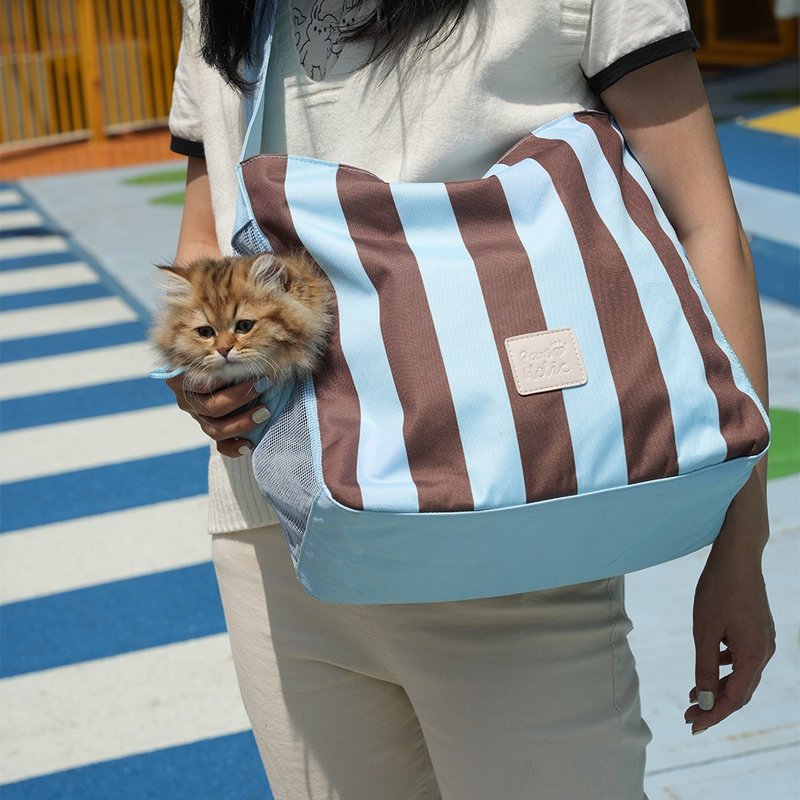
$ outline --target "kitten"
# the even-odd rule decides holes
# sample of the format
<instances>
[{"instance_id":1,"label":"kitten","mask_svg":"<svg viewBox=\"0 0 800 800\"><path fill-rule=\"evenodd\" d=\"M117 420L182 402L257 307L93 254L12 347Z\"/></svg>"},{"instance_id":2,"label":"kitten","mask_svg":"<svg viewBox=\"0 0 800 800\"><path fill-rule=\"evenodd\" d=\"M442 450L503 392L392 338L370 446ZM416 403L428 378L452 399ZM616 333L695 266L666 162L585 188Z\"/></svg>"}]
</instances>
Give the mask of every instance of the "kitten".
<instances>
[{"instance_id":1,"label":"kitten","mask_svg":"<svg viewBox=\"0 0 800 800\"><path fill-rule=\"evenodd\" d=\"M161 266L168 280L166 302L151 332L151 341L169 367L183 369L185 389L203 391L264 376L276 384L312 372L320 361L331 326L332 289L327 278L306 251L296 251L285 254L201 259L186 265Z\"/></svg>"}]
</instances>

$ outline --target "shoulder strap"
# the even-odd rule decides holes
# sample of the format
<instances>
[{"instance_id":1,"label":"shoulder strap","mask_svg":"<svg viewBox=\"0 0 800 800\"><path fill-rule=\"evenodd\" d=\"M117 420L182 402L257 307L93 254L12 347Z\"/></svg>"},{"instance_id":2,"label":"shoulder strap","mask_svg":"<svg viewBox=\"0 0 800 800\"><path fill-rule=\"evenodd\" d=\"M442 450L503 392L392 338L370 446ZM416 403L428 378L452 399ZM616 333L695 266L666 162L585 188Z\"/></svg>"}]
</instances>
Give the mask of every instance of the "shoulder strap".
<instances>
[{"instance_id":1,"label":"shoulder strap","mask_svg":"<svg viewBox=\"0 0 800 800\"><path fill-rule=\"evenodd\" d=\"M260 152L263 135L264 97L267 71L269 64L278 0L265 0L261 19L254 44L254 51L260 54L260 58L252 60L245 69L245 77L256 86L255 93L246 97L245 104L245 113L248 121L243 144L239 159L240 163ZM237 166L238 189L235 218L231 241L234 251L239 253L258 252L270 249L269 245L254 223L252 210L241 175L241 169Z\"/></svg>"},{"instance_id":2,"label":"shoulder strap","mask_svg":"<svg viewBox=\"0 0 800 800\"><path fill-rule=\"evenodd\" d=\"M245 70L245 77L256 86L255 95L249 95L246 101L246 113L249 121L240 157L241 161L260 152L263 130L264 96L267 70L269 65L278 0L265 0L262 14L254 45L255 52L260 54L260 58L254 58Z\"/></svg>"}]
</instances>

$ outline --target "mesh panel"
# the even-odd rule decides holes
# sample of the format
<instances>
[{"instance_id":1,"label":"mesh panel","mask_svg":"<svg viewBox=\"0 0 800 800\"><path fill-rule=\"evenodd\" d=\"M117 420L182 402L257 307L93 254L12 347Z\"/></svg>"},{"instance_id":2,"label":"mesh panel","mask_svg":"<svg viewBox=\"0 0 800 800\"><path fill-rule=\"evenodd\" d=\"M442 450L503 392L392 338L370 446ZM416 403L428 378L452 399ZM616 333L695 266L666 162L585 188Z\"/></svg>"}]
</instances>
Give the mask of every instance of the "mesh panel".
<instances>
[{"instance_id":1,"label":"mesh panel","mask_svg":"<svg viewBox=\"0 0 800 800\"><path fill-rule=\"evenodd\" d=\"M262 492L273 506L279 517L287 537L293 558L297 560L312 502L320 490L313 473L312 453L303 393L303 384L299 383L295 389L284 411L269 428L253 454L253 467L256 480Z\"/></svg>"},{"instance_id":2,"label":"mesh panel","mask_svg":"<svg viewBox=\"0 0 800 800\"><path fill-rule=\"evenodd\" d=\"M251 220L236 234L232 243L234 251L239 255L254 255L265 252L271 249L266 239L257 226Z\"/></svg>"}]
</instances>

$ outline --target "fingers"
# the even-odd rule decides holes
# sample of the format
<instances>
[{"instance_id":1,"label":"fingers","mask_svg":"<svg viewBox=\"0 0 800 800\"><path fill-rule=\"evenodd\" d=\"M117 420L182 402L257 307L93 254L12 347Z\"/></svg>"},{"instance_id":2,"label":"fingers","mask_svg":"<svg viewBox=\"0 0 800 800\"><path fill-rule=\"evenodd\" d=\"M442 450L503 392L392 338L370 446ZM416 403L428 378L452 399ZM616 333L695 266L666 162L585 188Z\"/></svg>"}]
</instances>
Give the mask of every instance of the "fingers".
<instances>
[{"instance_id":1,"label":"fingers","mask_svg":"<svg viewBox=\"0 0 800 800\"><path fill-rule=\"evenodd\" d=\"M717 724L747 704L758 686L764 668L769 658L762 658L749 654L738 657L730 650L720 652L720 663L733 663L733 671L728 675L716 681L716 687L710 707L709 702L712 698L701 693L708 690L700 687L709 685L707 673L703 676L704 683L699 683L690 691L690 701L697 704L690 707L685 714L686 722L692 724L692 734L698 734Z\"/></svg>"},{"instance_id":2,"label":"fingers","mask_svg":"<svg viewBox=\"0 0 800 800\"><path fill-rule=\"evenodd\" d=\"M253 448L252 443L247 440L237 438L235 439L224 440L217 443L217 450L223 455L230 458L238 458L251 452Z\"/></svg>"},{"instance_id":3,"label":"fingers","mask_svg":"<svg viewBox=\"0 0 800 800\"><path fill-rule=\"evenodd\" d=\"M205 434L219 443L224 440L239 438L255 428L259 424L269 417L269 413L263 406L259 406L216 419L208 416L197 414L192 415L198 422Z\"/></svg>"},{"instance_id":4,"label":"fingers","mask_svg":"<svg viewBox=\"0 0 800 800\"><path fill-rule=\"evenodd\" d=\"M695 686L697 702L700 711L707 712L711 711L715 704L719 681L720 653L719 645L720 637L713 632L695 632Z\"/></svg>"},{"instance_id":5,"label":"fingers","mask_svg":"<svg viewBox=\"0 0 800 800\"><path fill-rule=\"evenodd\" d=\"M228 416L233 412L238 411L258 397L258 393L251 382L247 382L218 389L207 393L191 392L183 392L181 396L177 396L179 407L191 413L214 419Z\"/></svg>"},{"instance_id":6,"label":"fingers","mask_svg":"<svg viewBox=\"0 0 800 800\"><path fill-rule=\"evenodd\" d=\"M717 724L741 708L749 702L760 680L762 666L756 662L733 669L732 673L718 682L718 689L712 709L702 710L699 704L688 709L685 715L686 722L691 722L693 734L701 733L710 727Z\"/></svg>"},{"instance_id":7,"label":"fingers","mask_svg":"<svg viewBox=\"0 0 800 800\"><path fill-rule=\"evenodd\" d=\"M721 666L731 665L733 662L733 653L728 649L719 650L718 663ZM689 697L689 701L693 703L698 703L698 690L696 685L690 690ZM719 684L721 685L725 678L721 678Z\"/></svg>"},{"instance_id":8,"label":"fingers","mask_svg":"<svg viewBox=\"0 0 800 800\"><path fill-rule=\"evenodd\" d=\"M263 387L250 382L223 387L207 392L188 392L184 386L184 375L164 381L175 394L178 406L192 416L199 424L204 433L217 443L217 448L222 454L235 459L252 449L252 444L242 437L269 417L269 411L262 405L254 405Z\"/></svg>"}]
</instances>

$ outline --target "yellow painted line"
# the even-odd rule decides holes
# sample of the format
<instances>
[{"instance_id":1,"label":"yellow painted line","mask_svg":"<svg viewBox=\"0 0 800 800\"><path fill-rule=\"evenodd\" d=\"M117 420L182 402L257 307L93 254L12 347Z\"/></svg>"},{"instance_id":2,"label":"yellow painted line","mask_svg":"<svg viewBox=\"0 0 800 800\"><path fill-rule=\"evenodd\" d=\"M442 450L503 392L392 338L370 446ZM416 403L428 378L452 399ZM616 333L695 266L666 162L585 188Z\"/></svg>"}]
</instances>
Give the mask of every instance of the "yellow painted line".
<instances>
[{"instance_id":1,"label":"yellow painted line","mask_svg":"<svg viewBox=\"0 0 800 800\"><path fill-rule=\"evenodd\" d=\"M766 115L750 120L746 123L748 127L775 133L797 137L800 137L800 106Z\"/></svg>"}]
</instances>

